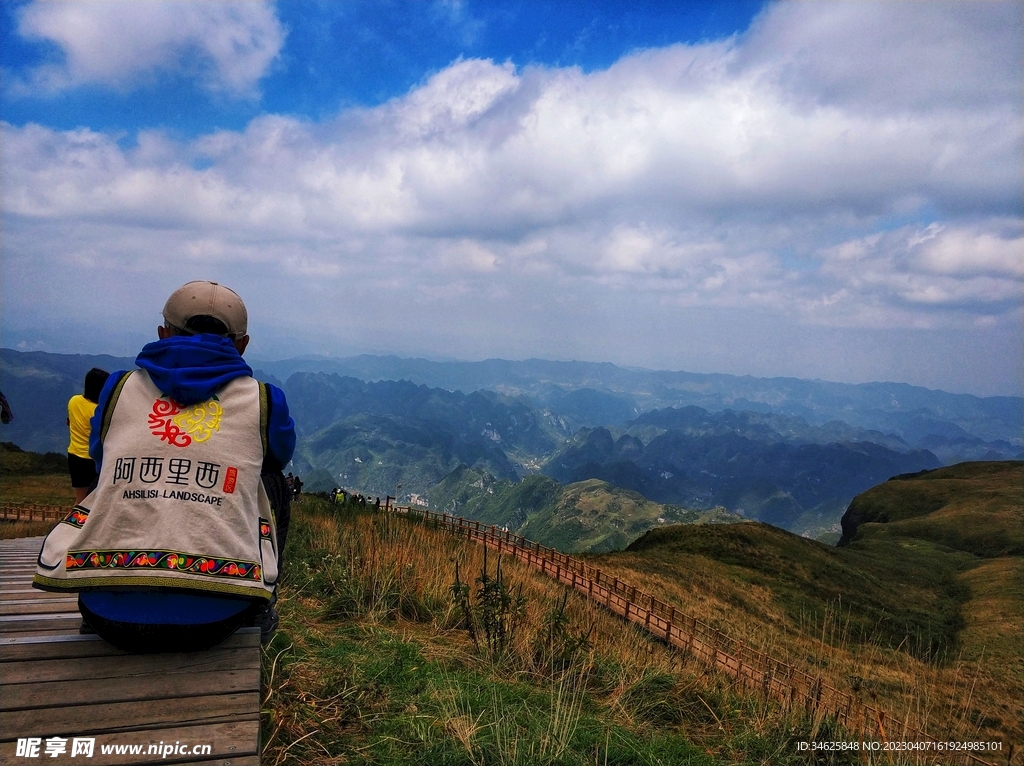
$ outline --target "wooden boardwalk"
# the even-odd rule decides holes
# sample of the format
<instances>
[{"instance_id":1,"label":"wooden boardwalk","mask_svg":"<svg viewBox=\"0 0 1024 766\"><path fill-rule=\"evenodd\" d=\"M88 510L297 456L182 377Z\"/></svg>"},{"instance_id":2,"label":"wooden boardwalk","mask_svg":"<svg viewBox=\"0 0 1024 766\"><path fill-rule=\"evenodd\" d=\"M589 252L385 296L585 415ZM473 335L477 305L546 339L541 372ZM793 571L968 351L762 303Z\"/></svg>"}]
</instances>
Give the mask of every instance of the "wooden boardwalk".
<instances>
[{"instance_id":1,"label":"wooden boardwalk","mask_svg":"<svg viewBox=\"0 0 1024 766\"><path fill-rule=\"evenodd\" d=\"M81 621L75 595L54 594L32 589L31 582L42 537L0 541L0 764L144 764L148 763L259 766L260 653L258 628L243 629L212 650L189 654L132 655L120 651L94 635L79 635ZM38 757L17 757L18 739L38 738ZM81 752L72 757L76 737L80 750L93 740L92 758ZM63 740L64 753L50 757L46 746L59 750ZM151 744L159 750L155 755L149 752ZM140 746L134 755L128 748Z\"/></svg>"}]
</instances>

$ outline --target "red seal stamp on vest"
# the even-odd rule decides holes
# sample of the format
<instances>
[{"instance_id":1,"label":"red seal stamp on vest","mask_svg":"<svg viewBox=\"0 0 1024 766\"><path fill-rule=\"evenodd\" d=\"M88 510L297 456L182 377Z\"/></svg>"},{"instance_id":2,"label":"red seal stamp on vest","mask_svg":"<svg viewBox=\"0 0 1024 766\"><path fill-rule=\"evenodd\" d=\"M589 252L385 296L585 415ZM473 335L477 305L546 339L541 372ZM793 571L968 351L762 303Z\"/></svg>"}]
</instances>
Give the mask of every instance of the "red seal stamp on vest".
<instances>
[{"instance_id":1,"label":"red seal stamp on vest","mask_svg":"<svg viewBox=\"0 0 1024 766\"><path fill-rule=\"evenodd\" d=\"M223 492L230 494L234 492L237 480L237 476L238 472L236 467L228 467L225 473L225 477L223 487Z\"/></svg>"}]
</instances>

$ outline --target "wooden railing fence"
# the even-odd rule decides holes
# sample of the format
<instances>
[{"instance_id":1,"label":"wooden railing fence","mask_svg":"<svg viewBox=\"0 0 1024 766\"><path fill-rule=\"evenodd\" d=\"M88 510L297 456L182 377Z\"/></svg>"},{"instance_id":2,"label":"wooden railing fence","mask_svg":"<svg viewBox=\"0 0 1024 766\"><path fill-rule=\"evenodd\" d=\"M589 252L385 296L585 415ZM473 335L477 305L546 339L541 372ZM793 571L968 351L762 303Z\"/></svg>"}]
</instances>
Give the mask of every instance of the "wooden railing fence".
<instances>
[{"instance_id":1,"label":"wooden railing fence","mask_svg":"<svg viewBox=\"0 0 1024 766\"><path fill-rule=\"evenodd\" d=\"M815 676L746 644L662 601L576 558L498 527L444 513L390 504L383 510L425 523L481 543L495 550L512 555L650 632L670 645L733 677L744 692L780 701L788 710L798 705L811 715L832 717L849 733L863 741L886 742L942 742L909 723L863 701L858 695L836 688L819 675ZM929 755L930 762L994 766L969 751L933 751Z\"/></svg>"},{"instance_id":2,"label":"wooden railing fence","mask_svg":"<svg viewBox=\"0 0 1024 766\"><path fill-rule=\"evenodd\" d=\"M5 503L0 506L0 519L14 521L58 521L64 518L70 510L70 506L57 506L48 504L26 503Z\"/></svg>"}]
</instances>

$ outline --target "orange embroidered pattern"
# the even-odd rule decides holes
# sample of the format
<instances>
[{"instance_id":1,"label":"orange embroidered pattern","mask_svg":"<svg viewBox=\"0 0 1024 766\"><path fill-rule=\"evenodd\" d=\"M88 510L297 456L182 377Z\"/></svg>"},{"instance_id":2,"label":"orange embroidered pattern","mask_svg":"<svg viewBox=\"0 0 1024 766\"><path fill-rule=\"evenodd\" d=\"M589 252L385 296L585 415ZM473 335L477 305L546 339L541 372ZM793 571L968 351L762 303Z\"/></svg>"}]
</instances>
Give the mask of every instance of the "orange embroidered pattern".
<instances>
[{"instance_id":1,"label":"orange embroidered pattern","mask_svg":"<svg viewBox=\"0 0 1024 766\"><path fill-rule=\"evenodd\" d=\"M76 506L61 522L80 528L83 526L87 519L89 514L89 510L82 508Z\"/></svg>"},{"instance_id":2,"label":"orange embroidered pattern","mask_svg":"<svg viewBox=\"0 0 1024 766\"><path fill-rule=\"evenodd\" d=\"M257 581L261 580L261 567L254 562L242 561L160 550L130 551L99 550L95 551L68 551L65 564L67 571L90 569L136 570L143 569L174 570L187 573L208 575L216 577Z\"/></svg>"}]
</instances>

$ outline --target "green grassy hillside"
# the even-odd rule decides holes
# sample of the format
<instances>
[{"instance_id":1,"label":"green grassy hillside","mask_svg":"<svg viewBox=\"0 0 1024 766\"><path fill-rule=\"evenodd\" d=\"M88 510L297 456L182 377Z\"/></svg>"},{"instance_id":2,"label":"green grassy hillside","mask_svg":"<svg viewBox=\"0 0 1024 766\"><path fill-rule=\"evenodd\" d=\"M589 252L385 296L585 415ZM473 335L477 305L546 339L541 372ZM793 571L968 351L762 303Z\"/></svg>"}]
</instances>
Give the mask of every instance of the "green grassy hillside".
<instances>
[{"instance_id":1,"label":"green grassy hillside","mask_svg":"<svg viewBox=\"0 0 1024 766\"><path fill-rule=\"evenodd\" d=\"M74 493L71 487L68 471L66 454L50 453L42 454L24 451L15 445L7 442L0 444L0 499L6 503L24 503L72 506L74 499Z\"/></svg>"},{"instance_id":2,"label":"green grassy hillside","mask_svg":"<svg viewBox=\"0 0 1024 766\"><path fill-rule=\"evenodd\" d=\"M66 473L68 469L66 454L53 452L42 454L25 451L11 442L1 442L0 447L0 475L7 476L33 476Z\"/></svg>"},{"instance_id":3,"label":"green grassy hillside","mask_svg":"<svg viewBox=\"0 0 1024 766\"><path fill-rule=\"evenodd\" d=\"M950 700L962 692L966 675L973 675L971 701L959 712L966 725L1020 739L1024 731L1019 700L1024 698L1024 464L1007 462L964 464L892 479L856 497L844 518L844 545L834 548L761 524L652 529L622 552L595 557L593 563L627 580L643 582L647 590L665 592L678 604L735 635L744 635L756 642L778 642L795 657L801 637L821 640L837 652L829 662L841 676L870 678L863 668L890 651L891 679L885 683L879 670L872 691L885 694L884 684L908 686L900 653L924 663L920 672L934 676L922 691Z\"/></svg>"},{"instance_id":4,"label":"green grassy hillside","mask_svg":"<svg viewBox=\"0 0 1024 766\"><path fill-rule=\"evenodd\" d=\"M942 546L983 557L1024 556L1024 516L1022 510L1024 491L1024 463L1017 461L964 463L936 470L895 477L854 498L843 518L843 536L839 544L864 543L881 536L926 540Z\"/></svg>"},{"instance_id":5,"label":"green grassy hillside","mask_svg":"<svg viewBox=\"0 0 1024 766\"><path fill-rule=\"evenodd\" d=\"M651 501L636 492L619 488L601 480L588 480L564 486L549 477L539 475L529 476L519 483L497 479L483 471L460 466L430 491L431 508L492 524L502 525L537 542L567 552L601 552L621 549L649 529L668 524L709 524L742 521L741 517L729 513L722 508L701 511Z\"/></svg>"},{"instance_id":6,"label":"green grassy hillside","mask_svg":"<svg viewBox=\"0 0 1024 766\"><path fill-rule=\"evenodd\" d=\"M599 552L622 549L643 532L666 524L702 525L740 522L741 518L720 508L703 511L688 509L681 506L652 502L638 493L616 487L600 480L589 480L575 483L562 488L555 501L529 516L519 532L532 539L544 541L559 550Z\"/></svg>"},{"instance_id":7,"label":"green grassy hillside","mask_svg":"<svg viewBox=\"0 0 1024 766\"><path fill-rule=\"evenodd\" d=\"M66 455L55 453L42 454L24 451L12 443L0 443L0 499L5 504L36 504L62 506L70 509L74 502L74 494L67 468ZM22 537L46 534L57 522L23 522L0 520L0 539Z\"/></svg>"},{"instance_id":8,"label":"green grassy hillside","mask_svg":"<svg viewBox=\"0 0 1024 766\"><path fill-rule=\"evenodd\" d=\"M652 530L628 547L623 555L635 568L686 581L693 571L712 571L732 589L743 584L771 592L773 603L784 612L789 630L796 632L829 612L841 610L846 640L862 643L873 642L892 647L902 645L917 657L936 657L954 654L962 621L960 610L969 595L956 576L971 563L970 556L938 552L933 545L923 543L903 550L899 556L874 548L851 550L839 549L760 523L693 527L681 526Z\"/></svg>"}]
</instances>

